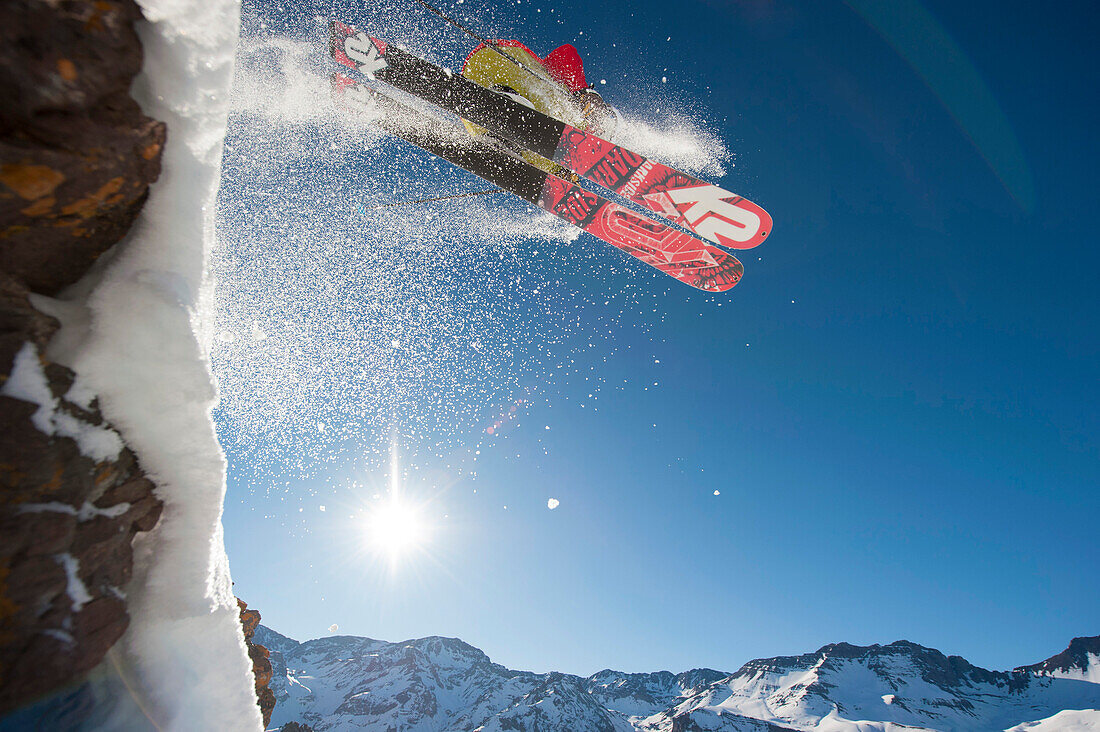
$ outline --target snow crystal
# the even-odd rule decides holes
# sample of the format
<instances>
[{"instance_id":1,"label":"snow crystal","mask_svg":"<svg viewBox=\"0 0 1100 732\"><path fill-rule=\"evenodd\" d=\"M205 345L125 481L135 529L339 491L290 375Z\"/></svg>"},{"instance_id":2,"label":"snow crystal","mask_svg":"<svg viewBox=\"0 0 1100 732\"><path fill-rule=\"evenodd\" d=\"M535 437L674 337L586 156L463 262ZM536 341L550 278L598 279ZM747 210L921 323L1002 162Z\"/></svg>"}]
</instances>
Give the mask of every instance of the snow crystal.
<instances>
[{"instance_id":1,"label":"snow crystal","mask_svg":"<svg viewBox=\"0 0 1100 732\"><path fill-rule=\"evenodd\" d=\"M663 163L700 176L720 177L725 175L730 158L730 152L721 136L686 115L669 113L655 115L651 113L643 117L634 116L624 104L624 110L620 110L619 123L613 136L613 141L641 154L653 157ZM629 108L646 109L641 99Z\"/></svg>"},{"instance_id":2,"label":"snow crystal","mask_svg":"<svg viewBox=\"0 0 1100 732\"><path fill-rule=\"evenodd\" d=\"M50 502L38 504L24 504L19 506L19 513L30 513L51 512L64 513L72 515L77 515L77 509L71 505L58 502Z\"/></svg>"},{"instance_id":3,"label":"snow crystal","mask_svg":"<svg viewBox=\"0 0 1100 732\"><path fill-rule=\"evenodd\" d=\"M74 638L69 632L58 629L47 629L40 632L45 636L53 638L65 644L70 645L74 643Z\"/></svg>"},{"instance_id":4,"label":"snow crystal","mask_svg":"<svg viewBox=\"0 0 1100 732\"><path fill-rule=\"evenodd\" d=\"M553 510L557 508L560 504L559 500L555 498L548 498L547 505L548 509Z\"/></svg>"},{"instance_id":5,"label":"snow crystal","mask_svg":"<svg viewBox=\"0 0 1100 732\"><path fill-rule=\"evenodd\" d=\"M130 503L121 503L105 508L98 507L87 501L78 509L71 505L55 501L51 502L34 504L24 504L19 506L19 513L37 513L48 512L63 513L75 516L82 522L98 517L116 518L126 513L131 507Z\"/></svg>"},{"instance_id":6,"label":"snow crystal","mask_svg":"<svg viewBox=\"0 0 1100 732\"><path fill-rule=\"evenodd\" d=\"M87 423L66 412L58 411L59 401L52 395L35 346L27 341L17 354L10 377L0 390L6 396L37 404L39 408L32 416L32 422L37 429L47 435L60 435L74 440L81 454L98 462L117 459L123 445L119 435L108 428Z\"/></svg>"},{"instance_id":7,"label":"snow crystal","mask_svg":"<svg viewBox=\"0 0 1100 732\"><path fill-rule=\"evenodd\" d=\"M75 439L80 453L98 462L118 459L117 458L123 447L122 441L118 434L109 428L89 424L65 412L58 412L53 417L53 422L58 435Z\"/></svg>"},{"instance_id":8,"label":"snow crystal","mask_svg":"<svg viewBox=\"0 0 1100 732\"><path fill-rule=\"evenodd\" d=\"M85 410L91 410L93 401L95 400L95 393L87 383L86 381L78 376L73 382L65 396L65 400Z\"/></svg>"},{"instance_id":9,"label":"snow crystal","mask_svg":"<svg viewBox=\"0 0 1100 732\"><path fill-rule=\"evenodd\" d=\"M630 322L642 296L632 278L660 276L630 258L586 237L583 246L574 245L580 230L505 195L419 203L420 198L471 191L483 184L427 155L392 142L367 119L335 110L328 98L327 71L316 42L247 31L242 39L218 210L218 246L211 265L218 284L210 358L222 392L215 414L225 449L248 463L250 487L271 487L267 469L291 457L304 473L328 472L338 460L364 464L384 460L384 436L394 427L416 436L418 455L465 455L489 433L494 411L535 390L553 397L555 384L588 367L602 346L613 352L626 323L647 333L650 322ZM622 108L646 109L645 121L624 120L622 135L665 162L699 173L724 170L725 147L689 116L654 115L650 98ZM428 55L448 57L435 36L379 14L379 35L391 31ZM597 293L608 314L584 320L575 316ZM588 335L594 354L572 360ZM256 323L266 335L261 343L247 337ZM592 274L582 281L562 275L582 271ZM552 352L545 344L567 344Z\"/></svg>"},{"instance_id":10,"label":"snow crystal","mask_svg":"<svg viewBox=\"0 0 1100 732\"><path fill-rule=\"evenodd\" d=\"M66 574L67 580L66 591L70 599L73 613L78 612L89 602L93 599L79 576L79 561L69 553L55 555L55 560L62 566Z\"/></svg>"},{"instance_id":11,"label":"snow crystal","mask_svg":"<svg viewBox=\"0 0 1100 732\"><path fill-rule=\"evenodd\" d=\"M48 435L54 434L54 427L52 417L58 403L51 392L34 344L27 341L16 355L11 373L8 379L0 389L0 394L39 405L39 408L32 417L32 422L38 430Z\"/></svg>"},{"instance_id":12,"label":"snow crystal","mask_svg":"<svg viewBox=\"0 0 1100 732\"><path fill-rule=\"evenodd\" d=\"M328 632L333 633L337 632L339 628L339 626L338 625L334 623L328 627Z\"/></svg>"}]
</instances>

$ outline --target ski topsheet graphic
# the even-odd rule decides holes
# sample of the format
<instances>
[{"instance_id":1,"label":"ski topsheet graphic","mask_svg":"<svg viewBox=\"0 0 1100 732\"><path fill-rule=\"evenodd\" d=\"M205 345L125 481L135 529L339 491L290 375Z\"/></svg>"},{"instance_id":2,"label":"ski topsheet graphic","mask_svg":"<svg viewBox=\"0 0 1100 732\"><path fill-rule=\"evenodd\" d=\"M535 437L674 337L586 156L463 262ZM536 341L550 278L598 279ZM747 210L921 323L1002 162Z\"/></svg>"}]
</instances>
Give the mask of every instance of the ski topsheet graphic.
<instances>
[{"instance_id":1,"label":"ski topsheet graphic","mask_svg":"<svg viewBox=\"0 0 1100 732\"><path fill-rule=\"evenodd\" d=\"M456 124L450 130L445 123L399 102L342 74L337 73L332 76L333 92L347 109L365 111L386 131L478 176L571 223L653 267L695 288L713 292L726 291L738 283L744 268L735 257L713 245L642 214L628 209L543 170L486 142L471 138Z\"/></svg>"},{"instance_id":2,"label":"ski topsheet graphic","mask_svg":"<svg viewBox=\"0 0 1100 732\"><path fill-rule=\"evenodd\" d=\"M771 232L772 220L769 214L756 204L733 193L631 151L476 84L467 79L340 22L331 21L330 51L337 62L446 109L520 146L537 153L715 243L731 249L746 249L758 246Z\"/></svg>"}]
</instances>

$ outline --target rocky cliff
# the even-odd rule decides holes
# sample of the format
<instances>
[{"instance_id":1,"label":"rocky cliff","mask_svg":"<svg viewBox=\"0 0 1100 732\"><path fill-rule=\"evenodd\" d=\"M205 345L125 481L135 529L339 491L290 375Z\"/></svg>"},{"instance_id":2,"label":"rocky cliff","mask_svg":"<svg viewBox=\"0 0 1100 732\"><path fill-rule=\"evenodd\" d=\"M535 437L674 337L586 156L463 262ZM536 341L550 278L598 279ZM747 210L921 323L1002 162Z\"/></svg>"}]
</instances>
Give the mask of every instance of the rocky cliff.
<instances>
[{"instance_id":1,"label":"rocky cliff","mask_svg":"<svg viewBox=\"0 0 1100 732\"><path fill-rule=\"evenodd\" d=\"M258 702L263 716L263 721L265 728L269 724L276 701L274 693L269 687L272 678L273 670L268 649L254 640L255 633L260 624L261 616L257 610L249 610L247 604L238 598L237 602L240 609L240 617L245 640L252 665Z\"/></svg>"},{"instance_id":2,"label":"rocky cliff","mask_svg":"<svg viewBox=\"0 0 1100 732\"><path fill-rule=\"evenodd\" d=\"M48 299L79 280L129 229L159 173L166 126L144 115L128 91L142 64L142 48L133 26L141 16L133 0L11 0L0 5L0 197L0 447L0 714L68 683L96 666L129 625L124 589L132 571L132 538L156 525L162 506L132 453L102 417L96 398L50 348L60 322L46 314Z\"/></svg>"}]
</instances>

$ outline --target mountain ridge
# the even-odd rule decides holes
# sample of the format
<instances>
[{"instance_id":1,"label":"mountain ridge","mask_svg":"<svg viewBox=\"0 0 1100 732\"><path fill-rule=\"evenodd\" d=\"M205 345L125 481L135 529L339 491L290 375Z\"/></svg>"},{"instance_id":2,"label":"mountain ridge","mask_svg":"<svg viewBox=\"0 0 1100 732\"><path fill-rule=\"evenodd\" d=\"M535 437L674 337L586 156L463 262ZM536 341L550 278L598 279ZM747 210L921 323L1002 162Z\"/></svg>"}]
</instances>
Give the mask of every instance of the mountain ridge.
<instances>
[{"instance_id":1,"label":"mountain ridge","mask_svg":"<svg viewBox=\"0 0 1100 732\"><path fill-rule=\"evenodd\" d=\"M393 643L354 636L331 636L300 643L261 625L254 639L271 650L274 677L271 686L278 700L272 723L304 722L318 732L370 729L439 732L446 730L560 732L788 732L815 729L843 732L918 730L967 731L1021 729L1055 729L1069 718L1080 729L1100 728L1100 636L1074 639L1066 649L1042 662L1005 671L990 671L953 655L906 640L863 646L835 642L803 655L753 659L733 673L706 668L631 674L606 668L587 677L557 672L539 673L509 669L492 661L483 651L457 638L431 636Z\"/></svg>"}]
</instances>

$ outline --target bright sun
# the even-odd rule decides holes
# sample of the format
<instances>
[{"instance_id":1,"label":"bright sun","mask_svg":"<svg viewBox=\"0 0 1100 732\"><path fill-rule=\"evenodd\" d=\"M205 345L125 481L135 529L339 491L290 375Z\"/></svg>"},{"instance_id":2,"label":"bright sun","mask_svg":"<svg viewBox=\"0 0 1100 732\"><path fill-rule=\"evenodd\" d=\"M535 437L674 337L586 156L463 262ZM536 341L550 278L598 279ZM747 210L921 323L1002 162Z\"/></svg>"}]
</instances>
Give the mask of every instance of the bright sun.
<instances>
[{"instance_id":1,"label":"bright sun","mask_svg":"<svg viewBox=\"0 0 1100 732\"><path fill-rule=\"evenodd\" d=\"M390 494L388 498L374 507L368 514L367 540L375 551L388 557L393 562L403 555L421 547L428 539L428 526L417 504L403 500L401 487L397 442L391 443L390 462Z\"/></svg>"},{"instance_id":2,"label":"bright sun","mask_svg":"<svg viewBox=\"0 0 1100 732\"><path fill-rule=\"evenodd\" d=\"M426 538L426 526L422 517L415 507L392 498L376 508L371 514L369 520L369 541L376 550L395 558L421 545Z\"/></svg>"}]
</instances>

